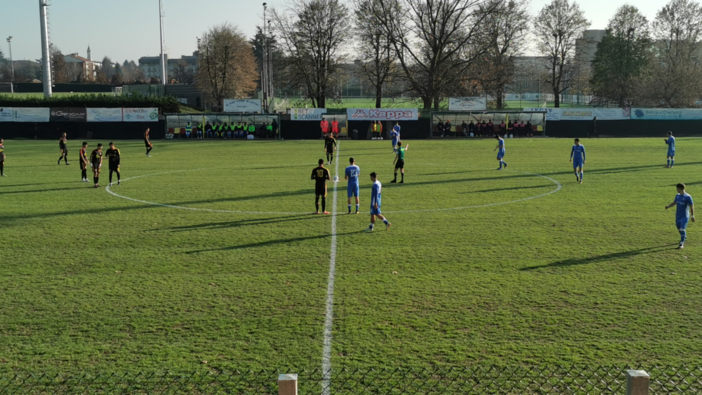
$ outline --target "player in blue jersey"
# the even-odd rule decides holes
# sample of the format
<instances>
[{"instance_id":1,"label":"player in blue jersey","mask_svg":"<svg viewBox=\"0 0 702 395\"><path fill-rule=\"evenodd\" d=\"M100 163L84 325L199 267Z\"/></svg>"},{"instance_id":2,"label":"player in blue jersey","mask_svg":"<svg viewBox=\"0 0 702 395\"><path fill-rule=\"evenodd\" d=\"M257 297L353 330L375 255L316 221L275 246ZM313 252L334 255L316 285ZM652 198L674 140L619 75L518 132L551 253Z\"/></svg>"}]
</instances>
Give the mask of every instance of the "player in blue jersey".
<instances>
[{"instance_id":1,"label":"player in blue jersey","mask_svg":"<svg viewBox=\"0 0 702 395\"><path fill-rule=\"evenodd\" d=\"M497 134L496 133L494 137L498 140L498 144L494 151L498 150L497 159L499 162L499 168L495 170L502 170L504 164L504 168L508 167L507 166L507 163L503 161L503 159L505 155L505 141Z\"/></svg>"},{"instance_id":2,"label":"player in blue jersey","mask_svg":"<svg viewBox=\"0 0 702 395\"><path fill-rule=\"evenodd\" d=\"M397 144L400 140L400 134L401 128L398 121L396 123L391 133L392 143L393 149L393 153L397 153Z\"/></svg>"},{"instance_id":3,"label":"player in blue jersey","mask_svg":"<svg viewBox=\"0 0 702 395\"><path fill-rule=\"evenodd\" d=\"M572 148L570 159L573 165L574 172L576 176L576 181L582 184L584 172L584 166L586 159L585 149L583 145L580 144L580 140L581 139L577 138L574 140L575 144Z\"/></svg>"},{"instance_id":4,"label":"player in blue jersey","mask_svg":"<svg viewBox=\"0 0 702 395\"><path fill-rule=\"evenodd\" d=\"M682 183L678 183L676 187L678 193L672 203L664 208L667 209L677 205L676 218L676 224L681 236L681 240L678 248L681 249L684 247L684 243L686 239L686 229L689 219L695 222L693 198L685 191L686 186Z\"/></svg>"},{"instance_id":5,"label":"player in blue jersey","mask_svg":"<svg viewBox=\"0 0 702 395\"><path fill-rule=\"evenodd\" d=\"M359 187L359 183L360 167L355 164L354 158L350 158L349 161L350 165L345 169L345 179L348 180L347 192L348 200L348 214L351 214L351 210L352 206L351 201L352 197L355 197L356 203L356 214L358 214L360 209Z\"/></svg>"},{"instance_id":6,"label":"player in blue jersey","mask_svg":"<svg viewBox=\"0 0 702 395\"><path fill-rule=\"evenodd\" d=\"M675 148L675 139L673 136L672 130L667 132L668 137L664 140L668 146L667 159L667 164L666 168L672 168L674 164Z\"/></svg>"},{"instance_id":7,"label":"player in blue jersey","mask_svg":"<svg viewBox=\"0 0 702 395\"><path fill-rule=\"evenodd\" d=\"M371 181L373 182L372 190L371 203L371 220L369 228L365 231L372 232L374 228L376 217L382 220L386 226L386 230L390 229L391 224L381 213L381 197L382 185L378 179L377 181L377 176L375 172L370 174Z\"/></svg>"}]
</instances>

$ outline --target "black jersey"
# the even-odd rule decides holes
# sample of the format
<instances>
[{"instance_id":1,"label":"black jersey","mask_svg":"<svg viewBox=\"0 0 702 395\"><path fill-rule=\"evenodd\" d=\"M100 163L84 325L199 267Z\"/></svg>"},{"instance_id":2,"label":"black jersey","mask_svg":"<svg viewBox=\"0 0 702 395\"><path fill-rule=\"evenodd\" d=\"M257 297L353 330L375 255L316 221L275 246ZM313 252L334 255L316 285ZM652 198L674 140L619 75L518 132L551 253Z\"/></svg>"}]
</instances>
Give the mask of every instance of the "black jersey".
<instances>
[{"instance_id":1,"label":"black jersey","mask_svg":"<svg viewBox=\"0 0 702 395\"><path fill-rule=\"evenodd\" d=\"M120 165L120 158L121 158L119 149L111 149L111 148L106 151L105 155L109 158L109 164L112 165Z\"/></svg>"},{"instance_id":2,"label":"black jersey","mask_svg":"<svg viewBox=\"0 0 702 395\"><path fill-rule=\"evenodd\" d=\"M326 181L330 179L330 175L329 170L325 168L320 166L313 169L311 179L316 181L316 186L319 187L323 187L326 185Z\"/></svg>"},{"instance_id":3,"label":"black jersey","mask_svg":"<svg viewBox=\"0 0 702 395\"><path fill-rule=\"evenodd\" d=\"M333 138L330 137L325 140L325 150L328 152L333 152L334 148L337 144L336 140Z\"/></svg>"}]
</instances>

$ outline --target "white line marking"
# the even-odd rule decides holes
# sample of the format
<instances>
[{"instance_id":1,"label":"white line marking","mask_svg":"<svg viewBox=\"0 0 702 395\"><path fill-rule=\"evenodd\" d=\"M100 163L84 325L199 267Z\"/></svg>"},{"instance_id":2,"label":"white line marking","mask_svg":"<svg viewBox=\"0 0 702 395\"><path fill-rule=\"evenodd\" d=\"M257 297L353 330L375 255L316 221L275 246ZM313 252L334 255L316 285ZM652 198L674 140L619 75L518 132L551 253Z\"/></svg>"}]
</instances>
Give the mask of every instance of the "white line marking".
<instances>
[{"instance_id":1,"label":"white line marking","mask_svg":"<svg viewBox=\"0 0 702 395\"><path fill-rule=\"evenodd\" d=\"M324 336L322 363L322 372L323 376L322 385L322 395L330 395L331 371L332 339L333 317L333 308L334 290L337 244L337 190L338 182L334 182L331 231L332 232L330 254L330 264L328 282L325 317ZM335 177L339 178L340 142L337 146L336 158Z\"/></svg>"}]
</instances>

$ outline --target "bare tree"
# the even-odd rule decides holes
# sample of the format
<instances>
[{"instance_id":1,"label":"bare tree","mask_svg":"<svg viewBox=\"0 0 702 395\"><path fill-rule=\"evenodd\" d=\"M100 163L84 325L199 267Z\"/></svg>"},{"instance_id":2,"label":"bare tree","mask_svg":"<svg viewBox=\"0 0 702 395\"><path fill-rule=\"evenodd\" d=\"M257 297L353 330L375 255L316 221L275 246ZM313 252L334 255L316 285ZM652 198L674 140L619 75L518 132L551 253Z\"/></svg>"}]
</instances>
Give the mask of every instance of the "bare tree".
<instances>
[{"instance_id":1,"label":"bare tree","mask_svg":"<svg viewBox=\"0 0 702 395\"><path fill-rule=\"evenodd\" d=\"M68 76L67 70L67 66L65 58L60 49L59 49L52 44L50 45L51 57L51 63L53 82L59 84L71 82Z\"/></svg>"},{"instance_id":2,"label":"bare tree","mask_svg":"<svg viewBox=\"0 0 702 395\"><path fill-rule=\"evenodd\" d=\"M286 11L274 9L272 13L273 24L282 46L284 52L291 65L290 75L305 91L313 106L321 108L325 107L326 97L334 95L334 89L338 84L334 77L343 61L343 51L350 38L349 10L340 0L290 0Z\"/></svg>"},{"instance_id":3,"label":"bare tree","mask_svg":"<svg viewBox=\"0 0 702 395\"><path fill-rule=\"evenodd\" d=\"M207 94L217 108L223 107L223 99L234 98L246 98L255 91L258 75L251 47L243 34L229 24L225 23L214 27L202 35L199 57L200 66L197 73L196 82L199 88Z\"/></svg>"},{"instance_id":4,"label":"bare tree","mask_svg":"<svg viewBox=\"0 0 702 395\"><path fill-rule=\"evenodd\" d=\"M684 107L693 106L699 98L699 93L702 89L702 8L699 3L689 0L672 0L659 11L652 25L653 35L655 42L654 48L655 52L650 71L651 85L647 90L655 94L655 102L657 106L662 104L668 107Z\"/></svg>"},{"instance_id":5,"label":"bare tree","mask_svg":"<svg viewBox=\"0 0 702 395\"><path fill-rule=\"evenodd\" d=\"M560 107L560 94L570 88L571 83L568 73L568 66L572 64L575 56L576 48L576 41L589 26L590 22L585 18L584 13L577 3L566 0L554 0L541 10L537 18L535 30L540 51L550 59L550 73L546 82L550 85L554 96L554 107Z\"/></svg>"},{"instance_id":6,"label":"bare tree","mask_svg":"<svg viewBox=\"0 0 702 395\"><path fill-rule=\"evenodd\" d=\"M376 13L376 24L384 29L384 33L392 45L407 83L422 101L425 108L439 108L441 98L471 82L470 70L476 61L487 49L487 45L479 40L478 27L492 10L488 7L481 16L475 17L480 11L479 6L485 0L375 0L380 12Z\"/></svg>"},{"instance_id":7,"label":"bare tree","mask_svg":"<svg viewBox=\"0 0 702 395\"><path fill-rule=\"evenodd\" d=\"M176 65L174 69L174 77L178 83L184 84L188 84L193 83L194 79L194 72L190 66L189 66L185 60L181 59Z\"/></svg>"}]
</instances>

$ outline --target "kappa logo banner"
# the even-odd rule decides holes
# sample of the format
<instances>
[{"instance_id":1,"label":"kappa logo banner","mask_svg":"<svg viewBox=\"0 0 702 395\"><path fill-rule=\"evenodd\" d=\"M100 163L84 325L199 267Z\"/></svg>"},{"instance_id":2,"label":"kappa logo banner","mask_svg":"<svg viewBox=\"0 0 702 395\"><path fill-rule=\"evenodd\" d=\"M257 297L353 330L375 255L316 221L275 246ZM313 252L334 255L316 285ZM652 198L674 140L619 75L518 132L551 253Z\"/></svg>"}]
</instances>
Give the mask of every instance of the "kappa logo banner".
<instances>
[{"instance_id":1,"label":"kappa logo banner","mask_svg":"<svg viewBox=\"0 0 702 395\"><path fill-rule=\"evenodd\" d=\"M410 109L379 109L357 108L349 108L347 111L348 120L353 121L414 121L418 120L418 108Z\"/></svg>"}]
</instances>

